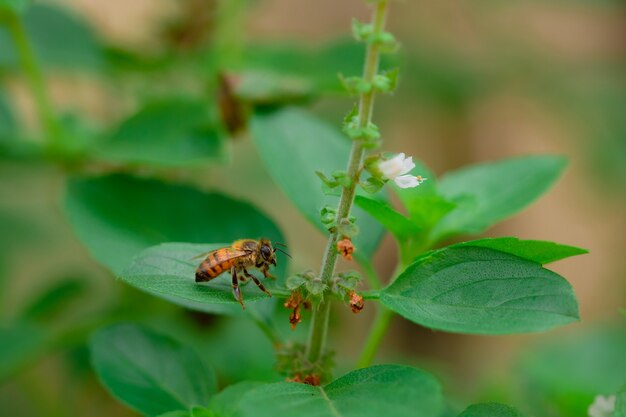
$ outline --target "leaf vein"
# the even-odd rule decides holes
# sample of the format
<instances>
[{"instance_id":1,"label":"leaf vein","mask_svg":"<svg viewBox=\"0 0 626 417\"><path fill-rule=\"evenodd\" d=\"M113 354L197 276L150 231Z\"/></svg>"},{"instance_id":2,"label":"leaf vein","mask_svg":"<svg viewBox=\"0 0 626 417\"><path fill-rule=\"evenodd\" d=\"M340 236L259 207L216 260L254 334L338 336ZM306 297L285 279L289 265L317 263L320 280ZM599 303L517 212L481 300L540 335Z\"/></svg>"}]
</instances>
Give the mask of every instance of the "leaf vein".
<instances>
[{"instance_id":1,"label":"leaf vein","mask_svg":"<svg viewBox=\"0 0 626 417\"><path fill-rule=\"evenodd\" d=\"M335 407L333 403L328 396L325 391L323 387L319 387L320 392L322 396L326 401L331 412L334 417L341 417L341 415Z\"/></svg>"}]
</instances>

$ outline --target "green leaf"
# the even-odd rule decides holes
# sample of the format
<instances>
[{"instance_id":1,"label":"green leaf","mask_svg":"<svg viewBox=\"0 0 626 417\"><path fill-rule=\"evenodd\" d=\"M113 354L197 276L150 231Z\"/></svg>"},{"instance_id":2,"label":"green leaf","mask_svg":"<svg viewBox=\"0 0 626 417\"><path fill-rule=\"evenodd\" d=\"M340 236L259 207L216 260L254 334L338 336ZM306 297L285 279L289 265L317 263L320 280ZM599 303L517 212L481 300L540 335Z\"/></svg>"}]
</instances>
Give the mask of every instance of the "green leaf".
<instances>
[{"instance_id":1,"label":"green leaf","mask_svg":"<svg viewBox=\"0 0 626 417\"><path fill-rule=\"evenodd\" d=\"M488 238L465 242L453 245L450 247L484 247L515 255L521 258L536 262L542 265L560 260L569 257L589 253L585 249L559 244L554 242L533 240L521 240L515 237L502 237L500 238Z\"/></svg>"},{"instance_id":2,"label":"green leaf","mask_svg":"<svg viewBox=\"0 0 626 417\"><path fill-rule=\"evenodd\" d=\"M45 290L28 305L22 314L22 317L29 320L42 320L49 321L54 318L73 301L80 295L84 294L86 287L85 280L80 278L66 278Z\"/></svg>"},{"instance_id":3,"label":"green leaf","mask_svg":"<svg viewBox=\"0 0 626 417\"><path fill-rule=\"evenodd\" d=\"M190 411L187 411L180 410L176 411L173 411L162 414L157 417L192 417Z\"/></svg>"},{"instance_id":4,"label":"green leaf","mask_svg":"<svg viewBox=\"0 0 626 417\"><path fill-rule=\"evenodd\" d=\"M572 288L565 279L533 262L502 252L482 247L449 247L424 254L412 264L389 286L381 291L380 299L383 304L410 320L427 327L454 332L481 334L505 334L543 331L559 325L570 323L578 319L578 306Z\"/></svg>"},{"instance_id":5,"label":"green leaf","mask_svg":"<svg viewBox=\"0 0 626 417\"><path fill-rule=\"evenodd\" d=\"M261 382L249 381L244 381L227 387L217 395L213 397L208 408L215 413L216 416L221 417L234 417L236 416L242 400L248 392L265 384Z\"/></svg>"},{"instance_id":6,"label":"green leaf","mask_svg":"<svg viewBox=\"0 0 626 417\"><path fill-rule=\"evenodd\" d=\"M33 323L20 321L13 323L0 323L0 382L10 377L24 365L28 363L31 359L36 358L49 340L49 336L42 326Z\"/></svg>"},{"instance_id":7,"label":"green leaf","mask_svg":"<svg viewBox=\"0 0 626 417\"><path fill-rule=\"evenodd\" d=\"M461 169L445 175L438 184L438 192L444 199L455 202L458 206L440 220L432 232L432 241L437 241L450 236L461 234L478 234L498 222L517 213L547 191L560 175L566 164L566 160L560 156L544 156L521 157L495 162L480 164Z\"/></svg>"},{"instance_id":8,"label":"green leaf","mask_svg":"<svg viewBox=\"0 0 626 417\"><path fill-rule=\"evenodd\" d=\"M206 104L199 100L179 98L161 101L148 104L131 117L121 123L117 130L96 148L96 157L122 163L143 164L168 167L177 166L195 166L204 165L210 162L224 159L223 142L215 127L211 122Z\"/></svg>"},{"instance_id":9,"label":"green leaf","mask_svg":"<svg viewBox=\"0 0 626 417\"><path fill-rule=\"evenodd\" d=\"M425 231L412 220L394 210L390 205L385 202L361 196L356 196L355 200L355 204L373 217L386 228L394 236L398 243L400 251L401 262L405 264L411 261L417 253L423 250L425 238Z\"/></svg>"},{"instance_id":10,"label":"green leaf","mask_svg":"<svg viewBox=\"0 0 626 417\"><path fill-rule=\"evenodd\" d=\"M426 230L430 230L440 219L454 208L455 204L445 199L439 195L435 176L421 161L413 159L416 166L411 172L428 179L417 187L402 189L394 185L394 190L408 213L410 219L417 225Z\"/></svg>"},{"instance_id":11,"label":"green leaf","mask_svg":"<svg viewBox=\"0 0 626 417\"><path fill-rule=\"evenodd\" d=\"M382 365L353 371L323 387L315 387L303 384L283 382L265 385L250 391L242 398L239 414L243 417L268 417L297 415L299 417L328 416L339 417L378 417L382 415L397 417L429 417L436 416L442 410L443 402L439 385L433 377L422 371L409 367L393 365Z\"/></svg>"},{"instance_id":12,"label":"green leaf","mask_svg":"<svg viewBox=\"0 0 626 417\"><path fill-rule=\"evenodd\" d=\"M215 417L215 414L211 411L203 407L200 407L196 406L191 409L191 413L190 417Z\"/></svg>"},{"instance_id":13,"label":"green leaf","mask_svg":"<svg viewBox=\"0 0 626 417\"><path fill-rule=\"evenodd\" d=\"M65 8L58 7L48 4L34 3L27 8L23 15L23 19L27 34L32 44L36 56L43 66L71 70L81 69L100 70L104 67L102 50L96 36L90 27L85 24L86 20L80 19L72 14ZM19 69L19 61L11 38L5 28L0 27L0 68Z\"/></svg>"},{"instance_id":14,"label":"green leaf","mask_svg":"<svg viewBox=\"0 0 626 417\"><path fill-rule=\"evenodd\" d=\"M143 250L120 275L121 280L142 290L189 308L208 312L235 313L242 309L232 294L231 276L228 271L208 283L195 283L195 270L204 258L193 259L207 252L222 247L230 246L230 243L210 244L166 243ZM245 303L268 298L253 282L247 281L241 289ZM270 280L265 280L260 274L260 279L270 291L274 285ZM284 262L282 262L278 274L284 276ZM231 306L219 307L214 304L226 304ZM257 274L254 269L250 269L250 273Z\"/></svg>"},{"instance_id":15,"label":"green leaf","mask_svg":"<svg viewBox=\"0 0 626 417\"><path fill-rule=\"evenodd\" d=\"M237 239L266 237L271 240L284 242L284 238L273 222L251 205L217 193L204 193L190 187L137 178L125 175L112 175L104 177L84 178L74 178L69 181L67 194L64 203L66 214L80 240L85 244L95 259L118 274L130 263L134 256L144 249L165 242L209 243L214 242L232 242Z\"/></svg>"},{"instance_id":16,"label":"green leaf","mask_svg":"<svg viewBox=\"0 0 626 417\"><path fill-rule=\"evenodd\" d=\"M419 234L421 229L410 220L396 211L386 202L372 199L364 196L355 196L355 204L372 216L400 241Z\"/></svg>"},{"instance_id":17,"label":"green leaf","mask_svg":"<svg viewBox=\"0 0 626 417\"><path fill-rule=\"evenodd\" d=\"M458 417L524 417L521 413L512 407L498 403L484 403L480 404L471 405L461 413Z\"/></svg>"},{"instance_id":18,"label":"green leaf","mask_svg":"<svg viewBox=\"0 0 626 417\"><path fill-rule=\"evenodd\" d=\"M189 408L196 405L206 405L216 390L216 378L213 372L192 349L174 340L137 325L124 324L115 326L99 331L93 336L90 345L93 366L100 380L113 395L125 404L146 416L157 416L166 412Z\"/></svg>"},{"instance_id":19,"label":"green leaf","mask_svg":"<svg viewBox=\"0 0 626 417\"><path fill-rule=\"evenodd\" d=\"M186 410L179 410L165 413L158 416L159 417L221 417L217 416L211 411L202 407L197 407L197 406L188 411Z\"/></svg>"},{"instance_id":20,"label":"green leaf","mask_svg":"<svg viewBox=\"0 0 626 417\"><path fill-rule=\"evenodd\" d=\"M515 370L522 382L524 389L522 400L528 405L533 415L541 415L548 407L565 416L587 416L587 409L597 395L601 394L606 395L617 392L623 386L626 373L626 330L622 320L616 323L594 327L580 328L568 334L560 334L542 341L526 350Z\"/></svg>"},{"instance_id":21,"label":"green leaf","mask_svg":"<svg viewBox=\"0 0 626 417\"><path fill-rule=\"evenodd\" d=\"M288 108L279 111L254 115L251 125L251 131L261 158L274 180L310 222L317 226L320 230L325 231L326 227L320 222L319 209L327 205L337 206L337 197L325 195L315 171L332 172L345 168L350 150L350 142L334 129L303 110ZM361 231L354 241L357 250L354 255L362 261L370 258L379 244L383 230L377 222L360 209L353 211Z\"/></svg>"}]
</instances>

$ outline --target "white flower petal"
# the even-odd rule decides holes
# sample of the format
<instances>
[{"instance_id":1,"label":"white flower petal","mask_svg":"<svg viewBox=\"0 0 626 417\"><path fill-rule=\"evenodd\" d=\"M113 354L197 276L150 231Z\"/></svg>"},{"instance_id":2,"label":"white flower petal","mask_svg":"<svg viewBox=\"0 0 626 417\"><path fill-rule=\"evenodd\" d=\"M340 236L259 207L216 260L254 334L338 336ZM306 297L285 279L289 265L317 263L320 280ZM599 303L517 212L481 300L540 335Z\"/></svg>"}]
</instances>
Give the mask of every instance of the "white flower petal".
<instances>
[{"instance_id":1,"label":"white flower petal","mask_svg":"<svg viewBox=\"0 0 626 417\"><path fill-rule=\"evenodd\" d=\"M588 409L588 413L589 417L610 417L614 411L616 398L614 395L605 397L601 395L598 395Z\"/></svg>"},{"instance_id":2,"label":"white flower petal","mask_svg":"<svg viewBox=\"0 0 626 417\"><path fill-rule=\"evenodd\" d=\"M407 174L416 166L412 159L412 157L408 157L410 158L406 158L403 162L403 166L401 171L400 174L401 175Z\"/></svg>"},{"instance_id":3,"label":"white flower petal","mask_svg":"<svg viewBox=\"0 0 626 417\"><path fill-rule=\"evenodd\" d=\"M405 157L405 153L401 153L388 160L380 162L378 166L380 170L387 179L393 179L401 174L403 168L403 164Z\"/></svg>"},{"instance_id":4,"label":"white flower petal","mask_svg":"<svg viewBox=\"0 0 626 417\"><path fill-rule=\"evenodd\" d=\"M420 183L416 176L409 175L401 175L403 176L398 176L394 178L394 182L401 188L412 188L418 186Z\"/></svg>"},{"instance_id":5,"label":"white flower petal","mask_svg":"<svg viewBox=\"0 0 626 417\"><path fill-rule=\"evenodd\" d=\"M399 175L405 174L409 171L404 172L405 162L405 157L404 153L400 153L392 158L378 163L378 167L383 174L384 177L391 180L395 179ZM412 157L411 162L412 164Z\"/></svg>"}]
</instances>

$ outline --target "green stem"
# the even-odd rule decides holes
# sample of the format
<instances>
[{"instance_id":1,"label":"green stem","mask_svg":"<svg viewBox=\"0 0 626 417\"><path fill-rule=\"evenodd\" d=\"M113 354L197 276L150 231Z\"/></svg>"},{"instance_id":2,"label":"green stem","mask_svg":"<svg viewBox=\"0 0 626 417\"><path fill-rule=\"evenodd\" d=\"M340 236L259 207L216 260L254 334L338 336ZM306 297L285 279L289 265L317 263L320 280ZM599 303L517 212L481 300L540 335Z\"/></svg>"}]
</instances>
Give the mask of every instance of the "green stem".
<instances>
[{"instance_id":1,"label":"green stem","mask_svg":"<svg viewBox=\"0 0 626 417\"><path fill-rule=\"evenodd\" d=\"M357 367L361 368L369 366L373 363L378 350L389 327L394 314L395 313L379 303L377 307L376 313L373 324L368 335L365 345L357 362ZM390 283L394 281L397 277L407 266L401 262L400 262L393 273Z\"/></svg>"},{"instance_id":2,"label":"green stem","mask_svg":"<svg viewBox=\"0 0 626 417\"><path fill-rule=\"evenodd\" d=\"M59 147L61 138L61 128L55 116L54 110L48 95L46 91L44 79L33 49L21 19L16 13L7 13L4 20L9 30L18 53L21 65L27 79L34 98L38 115L42 126L46 134L48 145L55 150Z\"/></svg>"},{"instance_id":3,"label":"green stem","mask_svg":"<svg viewBox=\"0 0 626 417\"><path fill-rule=\"evenodd\" d=\"M378 350L389 327L394 314L391 310L388 309L380 303L377 306L377 312L367 340L363 349L357 363L357 368L362 368L372 365Z\"/></svg>"},{"instance_id":4,"label":"green stem","mask_svg":"<svg viewBox=\"0 0 626 417\"><path fill-rule=\"evenodd\" d=\"M349 218L359 178L358 179L365 151L362 140L354 139L348 163L347 172L351 180L350 185L343 188L337 211L337 221ZM312 363L318 362L324 351L326 341L330 310L330 303L323 299L316 307L313 312L306 354L308 359ZM336 231L331 233L322 262L320 277L324 283L329 284L333 276L338 256L336 245L339 236ZM379 46L375 41L368 44L362 79L371 84L378 71L379 57ZM358 119L360 128L365 128L370 124L373 111L375 94L373 90L360 95ZM376 6L372 17L373 33L380 34L383 30L388 8L388 0L381 0Z\"/></svg>"},{"instance_id":5,"label":"green stem","mask_svg":"<svg viewBox=\"0 0 626 417\"><path fill-rule=\"evenodd\" d=\"M371 290L379 290L383 285L381 280L374 268L371 262L365 261L360 263L362 267L369 284Z\"/></svg>"}]
</instances>

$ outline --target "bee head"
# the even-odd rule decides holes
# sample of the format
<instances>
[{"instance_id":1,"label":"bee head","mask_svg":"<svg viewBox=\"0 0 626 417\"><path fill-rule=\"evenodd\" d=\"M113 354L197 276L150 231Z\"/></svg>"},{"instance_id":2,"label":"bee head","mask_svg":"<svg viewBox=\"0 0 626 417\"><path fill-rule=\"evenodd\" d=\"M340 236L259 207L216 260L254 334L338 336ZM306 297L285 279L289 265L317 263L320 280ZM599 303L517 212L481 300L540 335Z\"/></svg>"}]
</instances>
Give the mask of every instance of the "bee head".
<instances>
[{"instance_id":1,"label":"bee head","mask_svg":"<svg viewBox=\"0 0 626 417\"><path fill-rule=\"evenodd\" d=\"M272 246L270 242L266 240L262 240L261 242L260 251L261 256L266 263L272 264L276 267L276 258L275 251Z\"/></svg>"}]
</instances>

